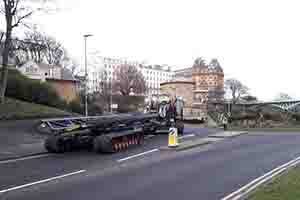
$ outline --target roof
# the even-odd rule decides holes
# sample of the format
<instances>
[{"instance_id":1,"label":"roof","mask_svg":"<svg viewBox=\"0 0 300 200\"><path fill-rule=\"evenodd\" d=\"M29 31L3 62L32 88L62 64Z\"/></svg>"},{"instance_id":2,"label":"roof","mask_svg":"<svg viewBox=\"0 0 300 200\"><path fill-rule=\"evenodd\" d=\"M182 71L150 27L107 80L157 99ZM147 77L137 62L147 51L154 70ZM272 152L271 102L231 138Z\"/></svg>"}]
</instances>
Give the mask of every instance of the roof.
<instances>
[{"instance_id":1,"label":"roof","mask_svg":"<svg viewBox=\"0 0 300 200\"><path fill-rule=\"evenodd\" d=\"M62 68L61 71L61 79L64 80L77 80L75 78L70 70L66 68Z\"/></svg>"},{"instance_id":2,"label":"roof","mask_svg":"<svg viewBox=\"0 0 300 200\"><path fill-rule=\"evenodd\" d=\"M169 66L155 65L147 65L149 66L145 65L141 65L141 67L145 69L149 69L161 71L168 72L172 72L171 69L171 67Z\"/></svg>"},{"instance_id":3,"label":"roof","mask_svg":"<svg viewBox=\"0 0 300 200\"><path fill-rule=\"evenodd\" d=\"M188 67L190 68L186 68L175 70L174 71L175 73L182 72L191 71L192 69L192 67Z\"/></svg>"},{"instance_id":4,"label":"roof","mask_svg":"<svg viewBox=\"0 0 300 200\"><path fill-rule=\"evenodd\" d=\"M85 81L85 76L81 75L75 75L75 79L76 79L80 81Z\"/></svg>"},{"instance_id":5,"label":"roof","mask_svg":"<svg viewBox=\"0 0 300 200\"><path fill-rule=\"evenodd\" d=\"M48 63L35 63L41 68L45 69L56 68L54 67L58 68L59 66L47 64Z\"/></svg>"},{"instance_id":6,"label":"roof","mask_svg":"<svg viewBox=\"0 0 300 200\"><path fill-rule=\"evenodd\" d=\"M30 64L34 64L38 66L38 67L42 69L47 70L55 68L59 68L60 70L60 75L56 75L59 76L61 77L51 78L47 78L50 80L61 80L78 81L73 75L71 71L72 70L66 69L68 68L63 68L59 66L47 64L48 63L37 63L31 60L23 64L22 66Z\"/></svg>"},{"instance_id":7,"label":"roof","mask_svg":"<svg viewBox=\"0 0 300 200\"><path fill-rule=\"evenodd\" d=\"M46 80L50 81L63 82L78 82L80 81L75 79L71 80L57 79L53 78L46 78Z\"/></svg>"},{"instance_id":8,"label":"roof","mask_svg":"<svg viewBox=\"0 0 300 200\"><path fill-rule=\"evenodd\" d=\"M195 84L195 82L191 81L173 81L169 82L165 82L159 84L161 85L174 84Z\"/></svg>"},{"instance_id":9,"label":"roof","mask_svg":"<svg viewBox=\"0 0 300 200\"><path fill-rule=\"evenodd\" d=\"M194 69L199 72L218 73L223 73L223 70L219 63L217 59L212 59L208 65L205 63L204 58L203 60L200 56L200 58L197 58L194 63L193 66Z\"/></svg>"},{"instance_id":10,"label":"roof","mask_svg":"<svg viewBox=\"0 0 300 200\"><path fill-rule=\"evenodd\" d=\"M211 70L218 72L223 73L223 70L220 65L217 59L212 59L208 66L208 69Z\"/></svg>"}]
</instances>

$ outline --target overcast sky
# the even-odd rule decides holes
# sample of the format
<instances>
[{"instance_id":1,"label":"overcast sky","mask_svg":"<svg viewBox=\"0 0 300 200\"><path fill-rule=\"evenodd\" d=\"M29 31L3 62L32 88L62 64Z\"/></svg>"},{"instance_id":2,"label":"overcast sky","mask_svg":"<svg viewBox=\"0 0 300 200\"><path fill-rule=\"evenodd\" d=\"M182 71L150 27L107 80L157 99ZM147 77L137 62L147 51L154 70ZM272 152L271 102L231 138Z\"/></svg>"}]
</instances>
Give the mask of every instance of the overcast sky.
<instances>
[{"instance_id":1,"label":"overcast sky","mask_svg":"<svg viewBox=\"0 0 300 200\"><path fill-rule=\"evenodd\" d=\"M225 72L225 78L233 77L240 80L251 89L251 93L263 100L272 100L278 92L285 92L296 98L300 98L299 88L300 84L300 62L299 58L300 50L300 23L299 0L154 0L59 0L59 6L64 8L60 13L38 18L39 23L44 31L57 37L75 58L82 62L83 58L83 34L88 33L95 34L88 41L89 52L98 50L102 56L109 56L119 58L126 58L154 64L168 64L178 68L190 67L196 57L201 56L207 59L218 58Z\"/></svg>"}]
</instances>

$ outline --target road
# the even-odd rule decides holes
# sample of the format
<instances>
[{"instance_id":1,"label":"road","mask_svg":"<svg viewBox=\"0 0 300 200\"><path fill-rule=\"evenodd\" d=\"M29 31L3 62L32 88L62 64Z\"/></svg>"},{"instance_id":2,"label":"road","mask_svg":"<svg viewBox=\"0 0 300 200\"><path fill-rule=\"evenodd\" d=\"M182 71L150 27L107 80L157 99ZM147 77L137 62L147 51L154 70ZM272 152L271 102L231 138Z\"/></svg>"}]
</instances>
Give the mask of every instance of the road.
<instances>
[{"instance_id":1,"label":"road","mask_svg":"<svg viewBox=\"0 0 300 200\"><path fill-rule=\"evenodd\" d=\"M228 139L209 145L179 152L156 150L161 146L166 145L166 136L159 136L148 139L143 147L131 149L127 151L114 154L99 155L91 152L77 152L60 155L51 155L44 157L8 163L0 163L0 199L27 200L37 200L70 199L74 200L85 199L125 200L140 199L168 199L177 200L188 199L219 200L244 185L274 168L300 155L300 134L294 133L256 133ZM26 184L34 184L27 187L16 188L16 186L26 186ZM11 191L3 192L11 187ZM145 152L147 154L139 154ZM42 180L46 181L38 183Z\"/></svg>"}]
</instances>

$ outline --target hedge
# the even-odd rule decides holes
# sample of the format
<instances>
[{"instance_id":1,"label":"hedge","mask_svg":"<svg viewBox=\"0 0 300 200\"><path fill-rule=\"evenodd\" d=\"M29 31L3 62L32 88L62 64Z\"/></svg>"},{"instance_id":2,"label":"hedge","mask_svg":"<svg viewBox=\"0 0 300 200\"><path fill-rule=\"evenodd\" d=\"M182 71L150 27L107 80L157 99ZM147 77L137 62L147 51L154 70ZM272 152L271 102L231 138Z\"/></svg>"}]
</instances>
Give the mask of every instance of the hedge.
<instances>
[{"instance_id":1,"label":"hedge","mask_svg":"<svg viewBox=\"0 0 300 200\"><path fill-rule=\"evenodd\" d=\"M59 97L55 90L51 85L46 82L41 82L38 80L33 80L28 78L20 73L19 71L10 69L8 75L8 79L6 92L6 96L11 97L29 102L55 107L59 108L63 108L65 109L67 105L65 101Z\"/></svg>"},{"instance_id":2,"label":"hedge","mask_svg":"<svg viewBox=\"0 0 300 200\"><path fill-rule=\"evenodd\" d=\"M123 113L130 112L134 112L138 111L138 110L144 103L144 101L145 97L141 96L130 96L114 95L113 98L113 102L117 104L118 104L118 112Z\"/></svg>"}]
</instances>

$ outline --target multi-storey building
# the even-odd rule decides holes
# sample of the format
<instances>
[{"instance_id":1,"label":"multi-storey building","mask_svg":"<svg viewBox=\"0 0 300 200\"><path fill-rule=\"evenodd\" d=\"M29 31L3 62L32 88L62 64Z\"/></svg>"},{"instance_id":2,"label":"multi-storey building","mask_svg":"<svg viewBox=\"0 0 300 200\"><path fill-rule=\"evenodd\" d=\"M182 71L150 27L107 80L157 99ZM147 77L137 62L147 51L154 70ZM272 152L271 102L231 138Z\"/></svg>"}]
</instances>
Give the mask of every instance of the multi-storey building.
<instances>
[{"instance_id":1,"label":"multi-storey building","mask_svg":"<svg viewBox=\"0 0 300 200\"><path fill-rule=\"evenodd\" d=\"M152 95L156 95L160 93L160 84L164 82L168 82L172 80L174 76L174 72L172 70L171 72L171 67L167 66L162 66L158 65L150 66L152 65L148 66L141 66L140 69L141 70L146 82L146 85L148 89L147 94L148 96Z\"/></svg>"},{"instance_id":2,"label":"multi-storey building","mask_svg":"<svg viewBox=\"0 0 300 200\"><path fill-rule=\"evenodd\" d=\"M168 82L173 79L174 73L170 66L152 65L147 65L143 63L136 61L131 61L124 59L117 59L105 57L102 57L98 65L93 67L89 74L90 87L93 88L92 91L96 89L96 85L97 86L101 80L103 72L105 72L107 81L112 82L116 77L116 69L124 65L131 65L136 67L142 74L146 83L147 91L144 95L148 96L149 95L159 94L160 90L160 83L164 82Z\"/></svg>"}]
</instances>

